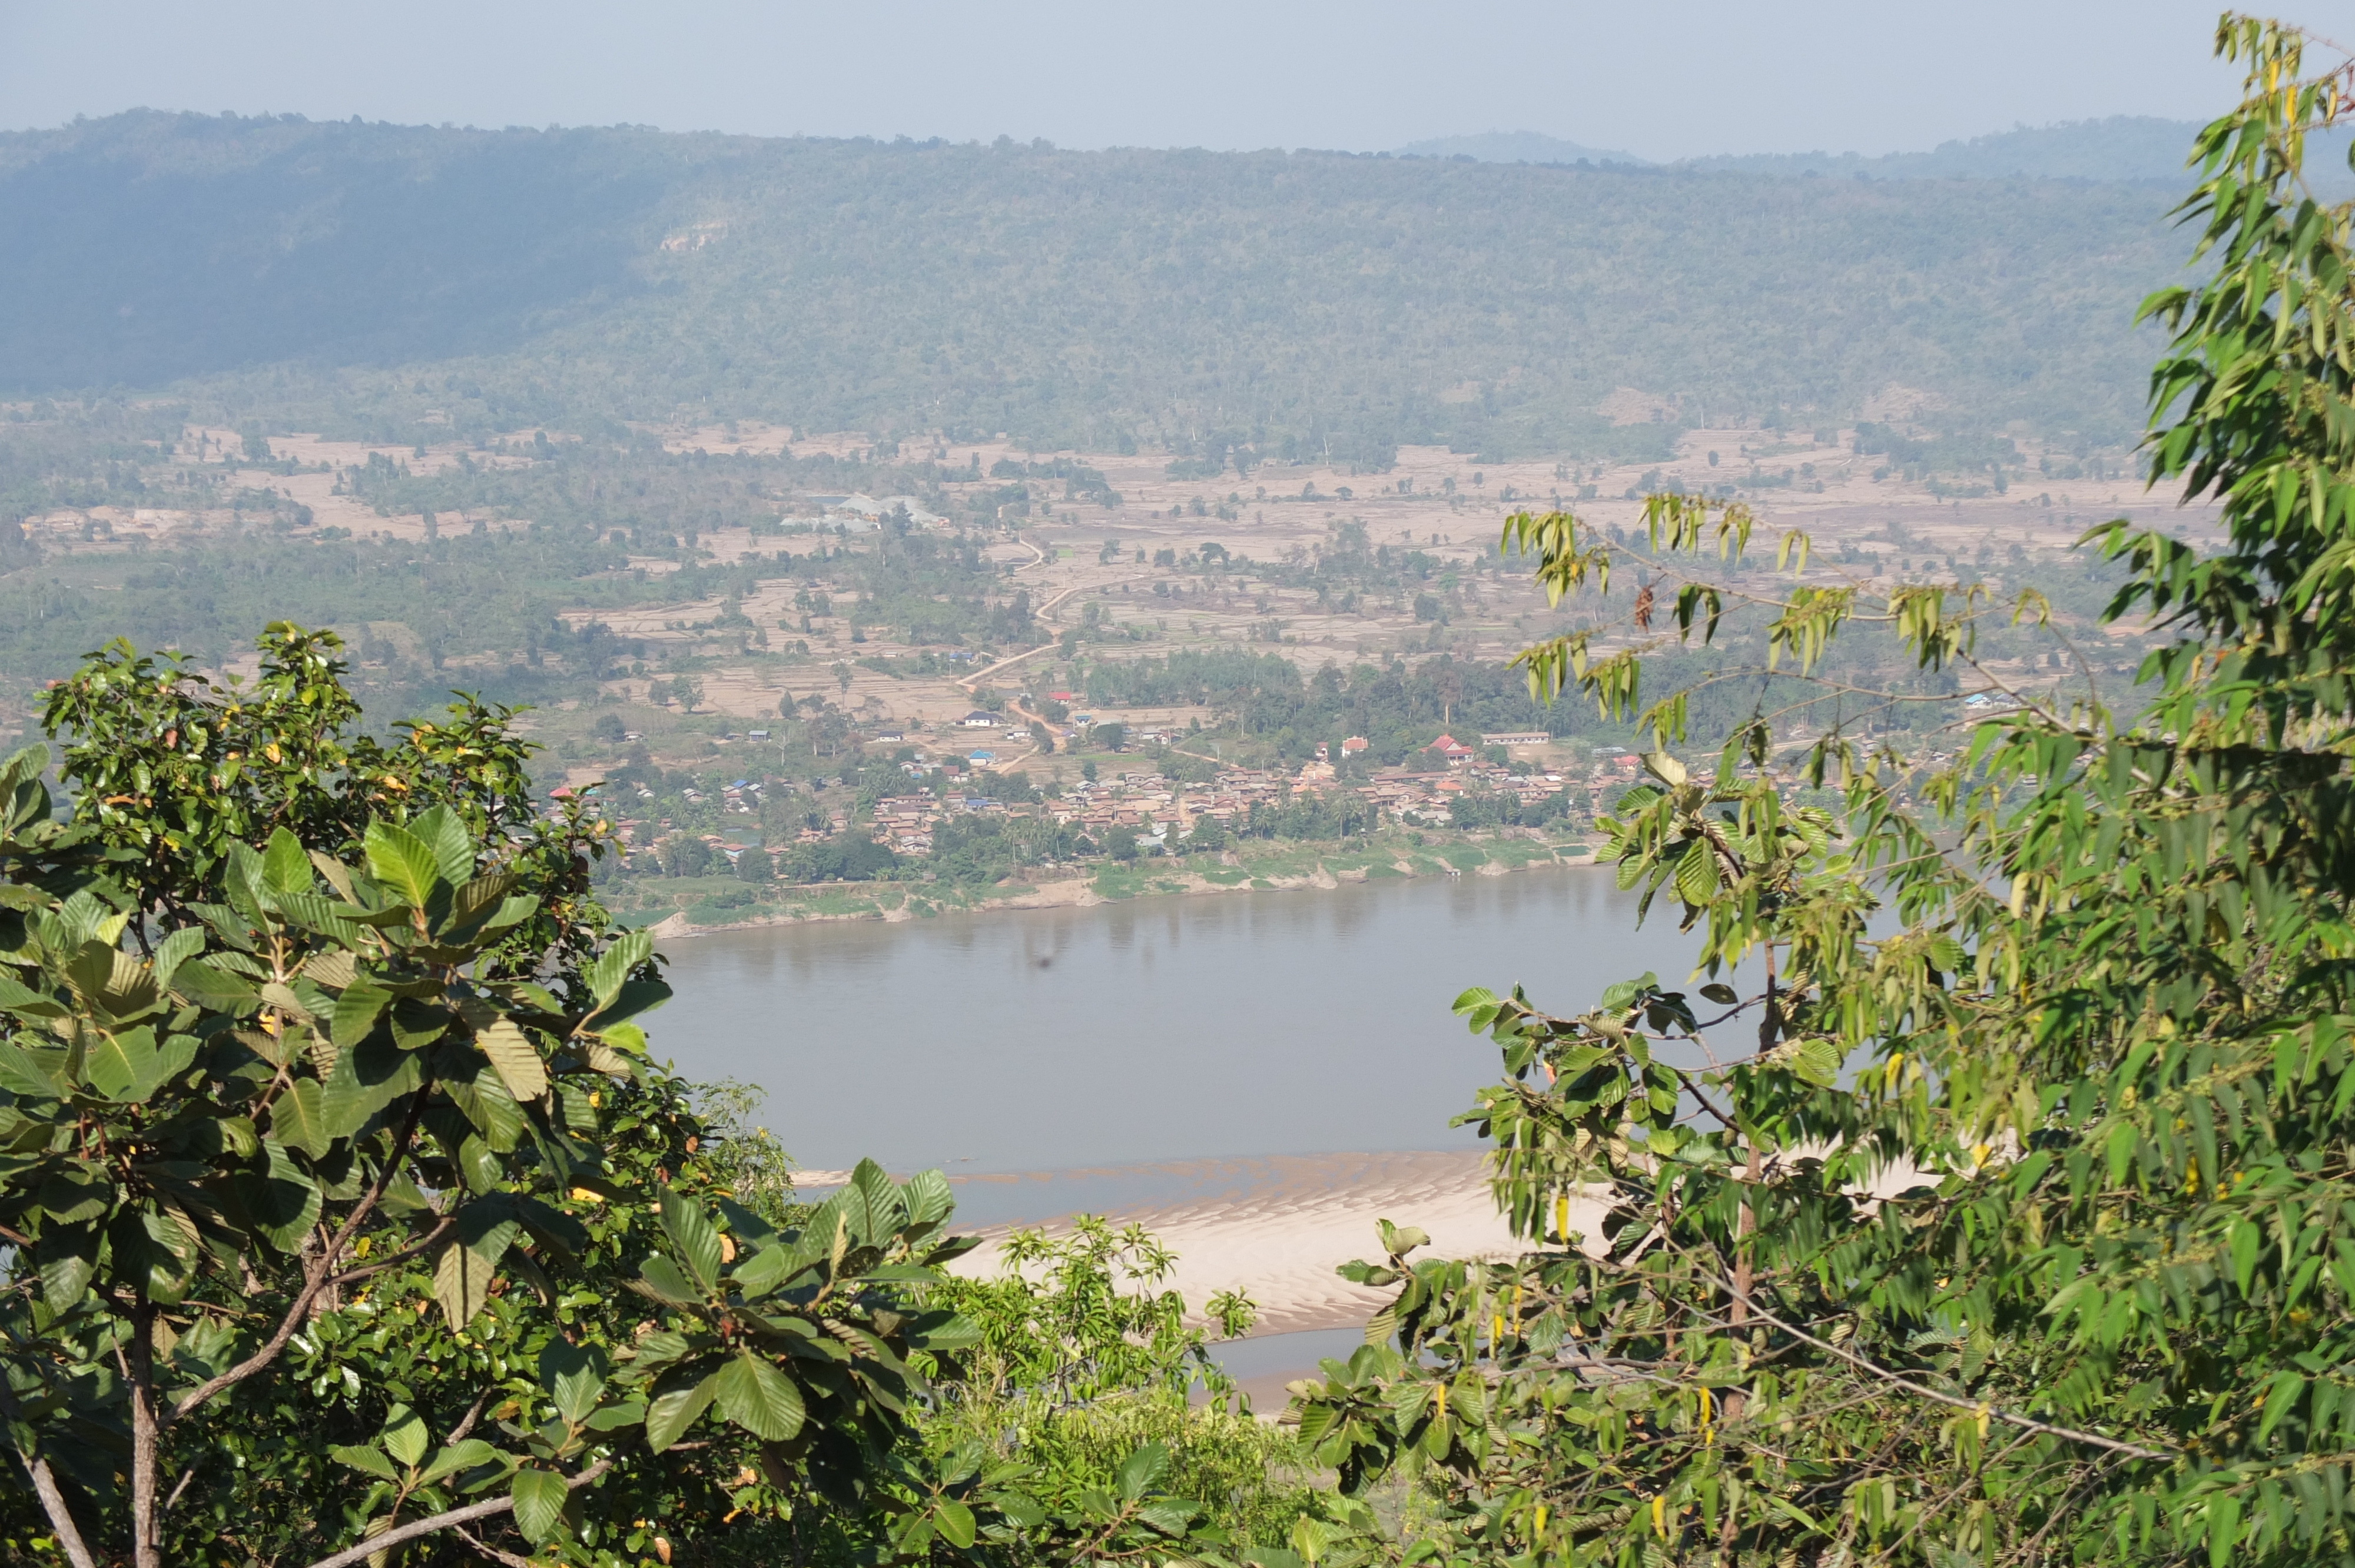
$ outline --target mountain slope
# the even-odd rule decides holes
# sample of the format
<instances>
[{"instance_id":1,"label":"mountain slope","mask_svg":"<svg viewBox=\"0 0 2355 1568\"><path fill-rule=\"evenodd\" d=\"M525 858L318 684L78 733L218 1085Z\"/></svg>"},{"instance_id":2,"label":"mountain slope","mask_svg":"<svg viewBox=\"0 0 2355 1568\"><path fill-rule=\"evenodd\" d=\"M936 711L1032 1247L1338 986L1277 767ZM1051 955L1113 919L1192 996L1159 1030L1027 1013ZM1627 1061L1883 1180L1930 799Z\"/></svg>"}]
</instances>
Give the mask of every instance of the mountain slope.
<instances>
[{"instance_id":1,"label":"mountain slope","mask_svg":"<svg viewBox=\"0 0 2355 1568\"><path fill-rule=\"evenodd\" d=\"M465 430L678 414L775 418L808 428L1008 432L1041 446L1291 441L1377 466L1391 443L1442 440L1466 450L1630 451L1664 433L1614 426L1600 410L1618 387L1678 400L1682 415L1825 423L1853 416L1893 385L1926 393L1940 422L1984 429L2015 420L2113 440L2133 427L2149 349L2124 330L2138 300L2180 264L2163 192L2129 185L1762 179L1743 173L1549 167L1324 154L1225 154L677 136L640 130L485 132L142 114L0 139L0 388L19 394L168 383L228 415L394 439L424 420Z\"/></svg>"}]
</instances>

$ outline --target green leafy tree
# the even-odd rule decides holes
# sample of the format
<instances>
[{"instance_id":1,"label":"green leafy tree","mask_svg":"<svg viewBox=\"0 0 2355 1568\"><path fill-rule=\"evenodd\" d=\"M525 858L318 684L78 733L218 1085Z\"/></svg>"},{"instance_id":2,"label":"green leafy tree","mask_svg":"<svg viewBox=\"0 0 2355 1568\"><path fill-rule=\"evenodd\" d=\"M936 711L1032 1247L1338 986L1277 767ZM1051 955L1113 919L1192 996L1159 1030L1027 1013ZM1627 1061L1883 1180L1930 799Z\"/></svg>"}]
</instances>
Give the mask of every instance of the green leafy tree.
<instances>
[{"instance_id":1,"label":"green leafy tree","mask_svg":"<svg viewBox=\"0 0 2355 1568\"><path fill-rule=\"evenodd\" d=\"M503 715L462 703L449 725L415 724L400 747L351 738L333 637L273 626L256 684L219 688L114 648L50 696L51 722L73 726L61 773L77 790L71 821L56 821L36 747L0 768L0 1233L13 1247L0 1315L0 1417L38 1518L5 1527L28 1550L148 1566L214 1552L341 1565L440 1532L506 1532L535 1552L609 1561L649 1513L748 1474L736 1507L779 1511L802 1495L856 1499L905 1432L911 1355L950 1358L962 1329L910 1299L948 1255L944 1184L895 1185L869 1167L805 1229L785 1229L693 1179L697 1137L676 1084L645 1066L642 1015L667 996L643 933L615 937L582 888L603 831L579 802L539 815ZM604 1307L625 1283L646 1298L630 1320Z\"/></svg>"},{"instance_id":2,"label":"green leafy tree","mask_svg":"<svg viewBox=\"0 0 2355 1568\"><path fill-rule=\"evenodd\" d=\"M1397 1289L1360 1351L1303 1390L1302 1436L1352 1491L1404 1470L1427 1482L1442 1518L1417 1557L1633 1563L2305 1564L2355 1557L2346 1378L2355 1362L2355 1245L2342 1153L2355 1139L2349 968L2350 675L2355 675L2355 296L2350 295L2350 208L2322 207L2302 183L2307 141L2340 122L2352 78L2346 61L2309 75L2298 32L2233 16L2218 48L2250 68L2245 101L2198 138L2200 281L2148 302L2172 339L2152 378L2152 482L2221 503L2226 533L2211 550L2115 523L2087 540L2130 572L2105 620L2156 614L2172 640L2145 661L2134 708L2014 680L1977 653L1989 596L1968 579L1889 588L1816 567L1796 535L1777 554L1798 584L1763 608L1772 667L1815 680L1836 637L1893 634L1922 666L2016 701L1946 763L1827 734L1806 755L1805 780L1841 789L1837 815L1798 808L1775 773L1774 710L1763 704L1708 771L1677 758L1695 684L1643 703L1646 661L1746 611L1692 556L1748 544L1745 510L1670 495L1646 504L1654 580L1619 625L1565 635L1522 656L1541 694L1572 684L1652 732L1647 779L1604 821L1622 880L1700 933L1702 984L1690 992L1641 976L1572 1016L1543 1012L1521 992L1467 991L1457 1009L1500 1045L1508 1074L1465 1117L1494 1142L1497 1195L1529 1251L1493 1264L1418 1259L1420 1234L1384 1227L1386 1256L1352 1276ZM1562 513L1507 524L1557 598L1606 587L1624 549ZM2031 590L2009 613L2047 616Z\"/></svg>"},{"instance_id":3,"label":"green leafy tree","mask_svg":"<svg viewBox=\"0 0 2355 1568\"><path fill-rule=\"evenodd\" d=\"M1335 1516L1331 1499L1319 1496L1303 1477L1295 1444L1278 1429L1255 1420L1209 1351L1209 1340L1245 1335L1257 1317L1255 1305L1239 1292L1220 1292L1206 1304L1209 1327L1188 1326L1187 1303L1165 1283L1176 1258L1150 1232L1082 1214L1060 1235L1019 1230L1006 1241L996 1278L954 1278L936 1298L973 1325L978 1339L954 1375L938 1380L941 1406L925 1436L951 1470L964 1463L1019 1464L1021 1492L1060 1522L1043 1559L1069 1562L1085 1552L1089 1520L1110 1520L1113 1500L1131 1495L1139 1466L1151 1467L1155 1485L1187 1501L1191 1550L1227 1555L1284 1540L1304 1513L1320 1521ZM1188 1401L1196 1388L1210 1396L1198 1407Z\"/></svg>"}]
</instances>

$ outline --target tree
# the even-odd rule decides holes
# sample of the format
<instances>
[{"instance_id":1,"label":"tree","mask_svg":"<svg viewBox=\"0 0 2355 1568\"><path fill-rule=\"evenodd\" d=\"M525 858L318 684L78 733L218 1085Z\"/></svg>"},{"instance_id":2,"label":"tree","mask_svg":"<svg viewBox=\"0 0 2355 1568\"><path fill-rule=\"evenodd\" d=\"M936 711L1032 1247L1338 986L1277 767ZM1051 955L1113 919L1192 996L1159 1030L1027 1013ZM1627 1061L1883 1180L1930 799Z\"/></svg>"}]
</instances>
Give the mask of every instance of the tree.
<instances>
[{"instance_id":1,"label":"tree","mask_svg":"<svg viewBox=\"0 0 2355 1568\"><path fill-rule=\"evenodd\" d=\"M30 1510L76 1568L235 1556L339 1566L442 1531L491 1534L538 1552L609 1552L687 1496L715 1497L748 1465L762 1478L735 1506L773 1510L801 1494L860 1498L906 1430L910 1355L952 1361L964 1330L910 1300L946 1256L947 1188L935 1177L897 1185L869 1166L804 1232L701 1188L677 1085L645 1065L641 1017L667 996L645 933L615 935L585 890L606 831L578 799L540 815L505 712L466 701L389 746L355 735L334 636L274 625L254 684L225 688L118 644L48 695L45 722L70 735L59 772L75 792L70 821L55 821L37 747L0 766L0 1227L12 1250L0 1298L0 1423L28 1489L0 1494L0 1532L23 1542ZM795 1347L841 1342L848 1359L819 1367ZM867 1506L922 1510L904 1490Z\"/></svg>"},{"instance_id":2,"label":"tree","mask_svg":"<svg viewBox=\"0 0 2355 1568\"><path fill-rule=\"evenodd\" d=\"M674 835L664 843L662 853L662 864L666 874L672 877L689 877L704 875L710 871L714 857L710 846L697 835L684 833Z\"/></svg>"},{"instance_id":3,"label":"tree","mask_svg":"<svg viewBox=\"0 0 2355 1568\"><path fill-rule=\"evenodd\" d=\"M897 868L900 858L888 846L843 834L819 842L795 845L787 854L786 870L790 880L802 884L876 879Z\"/></svg>"},{"instance_id":4,"label":"tree","mask_svg":"<svg viewBox=\"0 0 2355 1568\"><path fill-rule=\"evenodd\" d=\"M2355 672L2355 327L2346 208L2320 207L2301 181L2307 139L2342 119L2350 67L2307 74L2301 34L2227 16L2218 49L2249 67L2244 101L2199 135L2199 282L2155 294L2145 313L2168 329L2144 450L2153 482L2222 503L2227 537L2211 551L2113 523L2085 541L2130 571L2105 619L2156 613L2177 639L2146 661L2137 707L2115 713L2090 684L2023 689L1977 657L1989 594L1966 579L1887 589L1811 567L1803 535L1777 553L1799 582L1763 609L1774 665L1814 680L1835 637L1891 633L1918 662L2019 703L1975 726L1959 759L1926 762L1830 732L1807 749L1805 778L1842 791L1838 813L1794 805L1771 776L1776 712L1762 704L1707 770L1670 754L1702 689L1763 673L1728 669L1642 703L1646 656L1714 634L1742 601L1685 558L1748 542L1746 510L1669 494L1646 503L1668 622L1651 628L1648 588L1605 652L1583 631L1522 655L1537 691L1572 685L1651 731L1648 778L1605 821L1622 881L1700 932L1704 983L1689 992L1637 976L1572 1016L1543 1012L1522 992L1466 991L1457 1009L1500 1046L1508 1075L1465 1115L1496 1146L1497 1195L1530 1250L1506 1263L1418 1261L1422 1234L1383 1224L1384 1258L1351 1277L1398 1290L1371 1328L1386 1340L1332 1363L1303 1404L1302 1432L1352 1491L1397 1468L1427 1478L1448 1523L1418 1554L1600 1562L2300 1564L2350 1557L2348 1368L2355 1363L2355 1229L2341 1153L2355 1139L2348 931L2355 848L2349 683ZM1561 512L1506 525L1555 598L1607 586L1625 550ZM2009 613L2048 617L2032 590Z\"/></svg>"}]
</instances>

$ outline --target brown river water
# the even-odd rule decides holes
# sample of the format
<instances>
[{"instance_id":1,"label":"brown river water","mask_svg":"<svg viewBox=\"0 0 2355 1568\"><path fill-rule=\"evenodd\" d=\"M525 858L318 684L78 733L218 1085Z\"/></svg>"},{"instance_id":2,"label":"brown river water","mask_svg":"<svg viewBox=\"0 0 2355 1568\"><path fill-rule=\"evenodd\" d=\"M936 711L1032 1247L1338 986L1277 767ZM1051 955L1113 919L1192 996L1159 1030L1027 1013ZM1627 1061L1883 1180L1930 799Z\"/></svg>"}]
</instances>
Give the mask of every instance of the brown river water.
<instances>
[{"instance_id":1,"label":"brown river water","mask_svg":"<svg viewBox=\"0 0 2355 1568\"><path fill-rule=\"evenodd\" d=\"M1561 1013L1585 1010L1606 984L1652 969L1680 983L1695 946L1661 910L1639 931L1632 895L1617 891L1608 869L1580 865L1513 874L939 916L919 922L804 925L716 933L666 943L677 998L648 1020L654 1048L693 1078L746 1080L767 1091L767 1123L805 1168L839 1171L868 1156L900 1172L937 1165L957 1180L961 1216L979 1224L1233 1196L1265 1156L1472 1148L1472 1131L1447 1124L1499 1070L1496 1048L1452 1016L1449 1004L1465 987L1525 985L1535 1003Z\"/></svg>"}]
</instances>

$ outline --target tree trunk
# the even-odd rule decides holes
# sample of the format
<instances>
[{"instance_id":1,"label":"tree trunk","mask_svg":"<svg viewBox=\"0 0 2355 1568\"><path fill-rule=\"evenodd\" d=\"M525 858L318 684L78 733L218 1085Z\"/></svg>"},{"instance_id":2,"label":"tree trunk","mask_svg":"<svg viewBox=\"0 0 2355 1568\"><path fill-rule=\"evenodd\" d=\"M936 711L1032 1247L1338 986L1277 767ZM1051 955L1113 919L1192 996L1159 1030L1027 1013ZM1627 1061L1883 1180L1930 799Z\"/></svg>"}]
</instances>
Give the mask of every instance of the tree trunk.
<instances>
[{"instance_id":1,"label":"tree trunk","mask_svg":"<svg viewBox=\"0 0 2355 1568\"><path fill-rule=\"evenodd\" d=\"M134 1568L163 1568L158 1503L160 1449L160 1422L155 1398L154 1356L155 1304L143 1298L134 1305L132 1339L127 1352L132 1422L132 1451L131 1500Z\"/></svg>"},{"instance_id":2,"label":"tree trunk","mask_svg":"<svg viewBox=\"0 0 2355 1568\"><path fill-rule=\"evenodd\" d=\"M1743 1338L1750 1320L1754 1277L1751 1239L1755 1230L1755 1213L1750 1195L1763 1172L1758 1142L1754 1134L1748 1134L1743 1197L1737 1213L1732 1298L1728 1314L1729 1326L1737 1339ZM1767 979L1764 1012L1758 1033L1761 1054L1773 1048L1779 1033L1780 1020L1773 944L1765 948ZM1737 1511L1728 1499L1720 1532L1721 1559L1729 1565L1735 1561L1739 1525ZM1738 1390L1727 1393L1722 1404L1722 1419L1728 1425L1741 1419L1746 1408L1746 1396Z\"/></svg>"},{"instance_id":3,"label":"tree trunk","mask_svg":"<svg viewBox=\"0 0 2355 1568\"><path fill-rule=\"evenodd\" d=\"M85 1543L68 1502L45 1456L34 1448L18 1448L18 1457L31 1482L35 1493L69 1563L75 1568L97 1568L96 1560ZM22 1417L4 1372L0 1374L0 1416L13 1428L22 1425Z\"/></svg>"}]
</instances>

